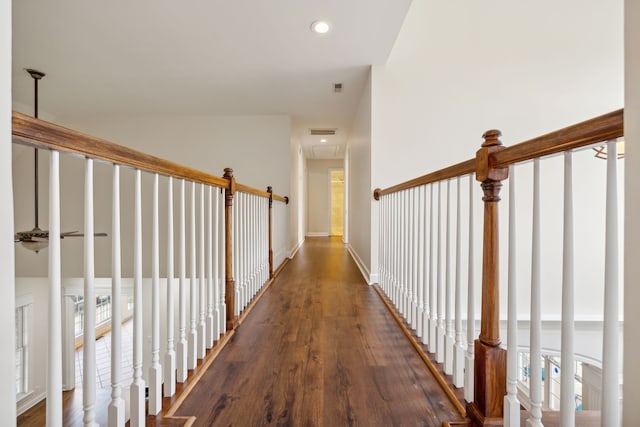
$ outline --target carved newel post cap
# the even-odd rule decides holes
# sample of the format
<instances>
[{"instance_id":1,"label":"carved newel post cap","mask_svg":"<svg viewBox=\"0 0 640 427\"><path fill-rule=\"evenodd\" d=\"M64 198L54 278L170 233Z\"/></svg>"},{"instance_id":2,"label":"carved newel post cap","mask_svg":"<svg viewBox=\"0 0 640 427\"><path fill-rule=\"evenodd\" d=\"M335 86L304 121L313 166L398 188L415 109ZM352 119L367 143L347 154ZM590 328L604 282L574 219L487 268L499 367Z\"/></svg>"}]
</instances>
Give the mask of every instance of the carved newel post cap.
<instances>
[{"instance_id":1,"label":"carved newel post cap","mask_svg":"<svg viewBox=\"0 0 640 427\"><path fill-rule=\"evenodd\" d=\"M225 178L229 178L233 177L233 169L231 168L225 168L223 177Z\"/></svg>"},{"instance_id":2,"label":"carved newel post cap","mask_svg":"<svg viewBox=\"0 0 640 427\"><path fill-rule=\"evenodd\" d=\"M500 131L496 129L491 129L493 130L488 130L483 134L484 142L481 147L487 147L499 145L503 145L499 138L502 136L501 131Z\"/></svg>"},{"instance_id":3,"label":"carved newel post cap","mask_svg":"<svg viewBox=\"0 0 640 427\"><path fill-rule=\"evenodd\" d=\"M376 201L378 201L380 198L381 194L381 189L377 188L374 191L373 196Z\"/></svg>"}]
</instances>

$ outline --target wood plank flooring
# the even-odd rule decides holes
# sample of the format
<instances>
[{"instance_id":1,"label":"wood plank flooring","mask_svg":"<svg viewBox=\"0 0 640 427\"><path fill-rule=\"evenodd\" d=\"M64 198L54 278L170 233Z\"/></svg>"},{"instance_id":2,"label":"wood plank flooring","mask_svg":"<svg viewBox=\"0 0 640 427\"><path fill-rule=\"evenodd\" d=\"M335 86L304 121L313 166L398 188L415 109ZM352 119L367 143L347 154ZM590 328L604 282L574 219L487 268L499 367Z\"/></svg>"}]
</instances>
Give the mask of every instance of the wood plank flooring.
<instances>
[{"instance_id":1,"label":"wood plank flooring","mask_svg":"<svg viewBox=\"0 0 640 427\"><path fill-rule=\"evenodd\" d=\"M195 426L255 426L271 424L277 425L332 426L441 426L442 422L461 419L458 414L372 288L365 284L360 273L339 239L331 238L309 238L295 258L275 281L189 395L178 408L170 410L177 417L195 416Z\"/></svg>"}]
</instances>

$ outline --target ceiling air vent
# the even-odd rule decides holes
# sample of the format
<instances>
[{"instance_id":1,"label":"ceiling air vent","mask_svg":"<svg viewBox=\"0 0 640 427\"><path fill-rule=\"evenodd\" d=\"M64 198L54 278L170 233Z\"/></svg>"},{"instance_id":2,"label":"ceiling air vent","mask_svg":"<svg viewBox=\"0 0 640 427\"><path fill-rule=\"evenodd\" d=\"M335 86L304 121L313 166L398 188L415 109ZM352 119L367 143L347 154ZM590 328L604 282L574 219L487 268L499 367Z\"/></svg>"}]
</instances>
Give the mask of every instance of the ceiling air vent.
<instances>
[{"instance_id":1,"label":"ceiling air vent","mask_svg":"<svg viewBox=\"0 0 640 427\"><path fill-rule=\"evenodd\" d=\"M319 136L332 136L336 134L336 129L309 129L310 135Z\"/></svg>"}]
</instances>

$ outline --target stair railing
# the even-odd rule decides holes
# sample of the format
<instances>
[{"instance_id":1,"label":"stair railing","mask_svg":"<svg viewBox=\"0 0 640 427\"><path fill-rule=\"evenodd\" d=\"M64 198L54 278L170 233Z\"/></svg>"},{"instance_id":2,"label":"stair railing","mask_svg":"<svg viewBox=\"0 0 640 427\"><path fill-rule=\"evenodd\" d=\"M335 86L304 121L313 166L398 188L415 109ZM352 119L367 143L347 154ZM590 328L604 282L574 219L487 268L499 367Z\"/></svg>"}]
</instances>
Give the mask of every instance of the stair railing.
<instances>
[{"instance_id":1,"label":"stair railing","mask_svg":"<svg viewBox=\"0 0 640 427\"><path fill-rule=\"evenodd\" d=\"M502 184L514 179L514 165L532 161L534 165L530 338L531 364L531 409L527 425L542 426L541 341L540 188L540 158L563 153L565 159L563 260L562 349L562 380L561 415L564 425L574 425L575 413L573 385L574 295L573 262L572 152L583 148L606 144L608 149L607 166L605 276L602 425L618 425L619 399L618 369L619 335L618 312L618 244L616 162L616 139L623 136L623 110L619 110L509 147L502 146L500 130L491 130L484 133L484 141L474 158L385 189L375 189L374 198L379 201L379 286L443 369L456 388L463 387L467 415L474 425L520 425L520 404L517 398L517 289L515 270L517 258L515 242L515 182L509 184L508 335L508 347L503 348L500 336L500 266L498 206ZM474 304L475 293L474 274L474 178L481 183L483 206L482 270L480 332L476 335ZM463 314L463 296L466 292L467 313ZM462 251L464 246L467 250L466 264ZM463 181L468 181L468 190L464 189Z\"/></svg>"},{"instance_id":2,"label":"stair railing","mask_svg":"<svg viewBox=\"0 0 640 427\"><path fill-rule=\"evenodd\" d=\"M95 301L94 282L94 205L93 164L97 161L113 165L112 237L112 319L119 319L122 290L121 263L120 168L132 168L135 172L134 186L133 363L133 380L130 390L130 422L132 426L145 425L147 414L154 415L167 410L176 391L176 384L187 382L189 375L217 344L237 326L239 317L274 278L272 220L273 214L286 216L287 198L269 191L262 191L236 182L232 168L225 169L223 177L215 176L15 112L13 116L13 142L50 151L49 208L49 340L47 396L47 426L63 426L62 395L61 269L60 220L60 153L82 157L85 163L84 232L84 307L83 372L96 372L95 343L95 305L86 302ZM112 323L111 356L111 400L107 408L96 408L96 377L84 374L82 392L85 425L97 425L96 412L108 413L108 426L123 426L125 422L125 402L122 384L127 381L121 374L122 335L119 321ZM151 213L152 220L151 267L151 331L143 330L143 274L142 173L150 173L153 181ZM166 272L166 324L160 325L160 265L164 257ZM143 379L143 336L151 335L151 364L146 385ZM159 214L165 209L167 220L166 257L160 255ZM164 326L167 339L165 355L160 356L160 330ZM162 208L159 203L161 189L160 176L165 182L167 205ZM174 189L179 188L177 199L178 222L174 223ZM173 300L177 284L178 301ZM148 387L148 410L145 394ZM178 239L174 243L174 226Z\"/></svg>"}]
</instances>

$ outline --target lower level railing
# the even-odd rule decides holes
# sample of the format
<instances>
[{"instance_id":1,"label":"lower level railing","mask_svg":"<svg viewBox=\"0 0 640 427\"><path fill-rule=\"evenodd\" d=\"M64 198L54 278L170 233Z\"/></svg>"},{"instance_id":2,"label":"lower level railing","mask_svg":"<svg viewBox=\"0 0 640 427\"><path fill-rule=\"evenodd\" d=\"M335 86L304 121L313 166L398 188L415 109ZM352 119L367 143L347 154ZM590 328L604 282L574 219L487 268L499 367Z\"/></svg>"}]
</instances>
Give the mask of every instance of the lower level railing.
<instances>
[{"instance_id":1,"label":"lower level railing","mask_svg":"<svg viewBox=\"0 0 640 427\"><path fill-rule=\"evenodd\" d=\"M130 192L121 182L121 169L133 170L133 285L133 375L130 388L130 422L132 426L145 425L145 416L159 414L163 409L163 398L175 395L177 383L183 383L221 337L236 326L238 318L259 292L274 277L272 216L286 214L282 207L289 200L272 192L259 190L236 182L231 169L226 169L223 178L216 177L14 112L13 123L13 142L50 151L49 176L49 230L16 236L26 246L39 251L48 246L48 336L46 408L47 425L58 426L63 424L62 412L63 368L61 295L62 289L61 265L65 254L60 239L69 236L60 230L60 154L80 155L84 164L84 214L83 247L84 279L81 294L83 298L83 373L82 396L84 425L96 424L96 376L89 374L96 371L96 322L99 315L96 311L96 264L111 263L110 318L119 320L122 312L123 284L122 253L128 239L123 243L122 218L129 218L129 212L122 212L123 192ZM95 237L105 234L94 232L94 165L95 161L106 162L112 168L111 233L111 259L95 259ZM122 377L122 322L114 321L111 326L111 399L107 410L109 426L123 426L125 422L124 384L130 382ZM143 203L143 178L152 180L150 205ZM149 368L146 376L142 371L146 364ZM143 248L149 248L150 256L143 252ZM150 337L148 345L142 337Z\"/></svg>"},{"instance_id":2,"label":"lower level railing","mask_svg":"<svg viewBox=\"0 0 640 427\"><path fill-rule=\"evenodd\" d=\"M619 364L620 344L619 297L620 243L617 147L623 134L623 114L621 110L506 148L501 145L499 130L484 133L484 143L472 159L374 193L374 198L379 201L379 285L447 375L452 375L454 387L464 387L467 413L474 425L520 425L521 406L518 393L518 319L529 319L528 403L528 425L541 426L543 417L543 384L542 349L550 340L542 331L543 317L561 318L561 337L556 361L562 365L558 398L563 426L575 425L575 328L576 312L583 316L599 316L603 331L596 334L604 350L595 357L602 362L601 413L602 425L619 426ZM498 208L503 184L508 183L507 251L500 252ZM500 299L500 266L507 262L507 298ZM507 319L507 350L501 345L500 316ZM604 145L598 152L598 158L605 152L606 162L596 159L584 149ZM476 209L478 180L482 190L483 216ZM480 329L476 329L476 296L480 296ZM476 280L478 254L482 254L481 281ZM481 235L475 236L479 226L480 217L483 222ZM533 237L523 243L522 236L529 233ZM548 178L540 172L544 162ZM600 307L592 301L604 299ZM598 343L590 342L590 347L598 349ZM563 183L561 192L557 191L559 181Z\"/></svg>"}]
</instances>

